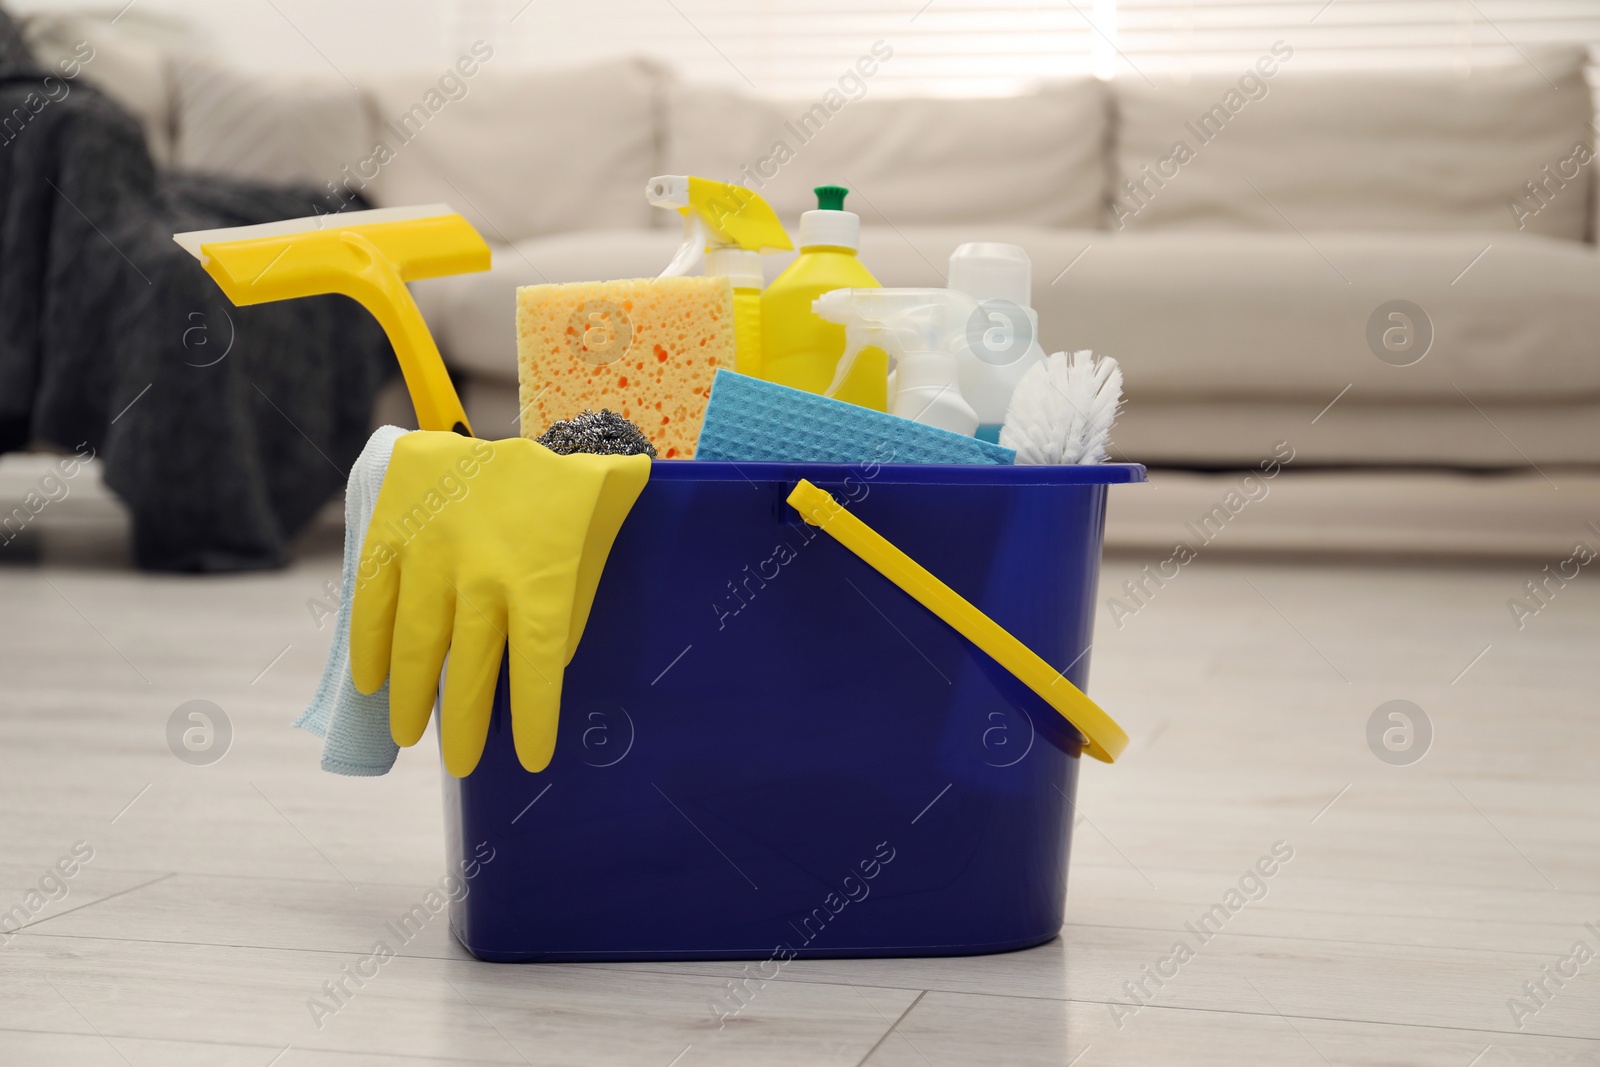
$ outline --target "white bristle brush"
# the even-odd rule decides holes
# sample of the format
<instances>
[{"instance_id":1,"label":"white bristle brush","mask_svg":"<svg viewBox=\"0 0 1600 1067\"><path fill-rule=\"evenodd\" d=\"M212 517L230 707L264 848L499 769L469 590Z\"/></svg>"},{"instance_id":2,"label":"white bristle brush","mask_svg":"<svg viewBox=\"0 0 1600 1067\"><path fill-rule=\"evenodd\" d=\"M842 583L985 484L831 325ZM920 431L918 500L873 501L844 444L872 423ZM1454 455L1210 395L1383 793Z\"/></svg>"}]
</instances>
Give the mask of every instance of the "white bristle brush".
<instances>
[{"instance_id":1,"label":"white bristle brush","mask_svg":"<svg viewBox=\"0 0 1600 1067\"><path fill-rule=\"evenodd\" d=\"M1000 434L1000 445L1016 450L1016 464L1081 464L1105 462L1112 429L1121 401L1123 375L1115 359L1095 356L1089 349L1070 354L1063 352L1051 354L1025 372L1013 393Z\"/></svg>"}]
</instances>

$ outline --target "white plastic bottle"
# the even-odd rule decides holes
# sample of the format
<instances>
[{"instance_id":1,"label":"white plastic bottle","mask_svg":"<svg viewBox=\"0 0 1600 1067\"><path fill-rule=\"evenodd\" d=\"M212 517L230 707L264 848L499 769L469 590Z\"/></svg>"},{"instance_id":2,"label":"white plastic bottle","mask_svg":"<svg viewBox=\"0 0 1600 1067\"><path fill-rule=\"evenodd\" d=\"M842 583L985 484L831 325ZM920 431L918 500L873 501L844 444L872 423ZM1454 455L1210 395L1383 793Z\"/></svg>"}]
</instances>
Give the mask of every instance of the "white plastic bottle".
<instances>
[{"instance_id":1,"label":"white plastic bottle","mask_svg":"<svg viewBox=\"0 0 1600 1067\"><path fill-rule=\"evenodd\" d=\"M1024 249L1017 245L989 242L975 242L960 245L949 259L948 288L965 293L978 301L978 310L963 324L950 323L950 329L958 334L957 367L960 392L978 416L977 438L997 442L1008 404L1024 372L1045 357L1038 340L1038 315L1031 306L1031 263Z\"/></svg>"}]
</instances>

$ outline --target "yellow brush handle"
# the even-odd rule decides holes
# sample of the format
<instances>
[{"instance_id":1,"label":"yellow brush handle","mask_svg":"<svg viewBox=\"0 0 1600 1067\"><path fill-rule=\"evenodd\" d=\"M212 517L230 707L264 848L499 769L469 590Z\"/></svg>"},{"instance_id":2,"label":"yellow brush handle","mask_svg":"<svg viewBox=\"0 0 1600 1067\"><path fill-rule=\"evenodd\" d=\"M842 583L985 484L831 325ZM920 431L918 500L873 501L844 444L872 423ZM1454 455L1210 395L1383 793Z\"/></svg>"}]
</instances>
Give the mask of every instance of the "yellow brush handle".
<instances>
[{"instance_id":1,"label":"yellow brush handle","mask_svg":"<svg viewBox=\"0 0 1600 1067\"><path fill-rule=\"evenodd\" d=\"M819 527L978 647L1052 706L1087 739L1087 754L1112 764L1129 743L1126 732L1068 679L998 624L842 506L828 493L803 478L786 500L811 524Z\"/></svg>"}]
</instances>

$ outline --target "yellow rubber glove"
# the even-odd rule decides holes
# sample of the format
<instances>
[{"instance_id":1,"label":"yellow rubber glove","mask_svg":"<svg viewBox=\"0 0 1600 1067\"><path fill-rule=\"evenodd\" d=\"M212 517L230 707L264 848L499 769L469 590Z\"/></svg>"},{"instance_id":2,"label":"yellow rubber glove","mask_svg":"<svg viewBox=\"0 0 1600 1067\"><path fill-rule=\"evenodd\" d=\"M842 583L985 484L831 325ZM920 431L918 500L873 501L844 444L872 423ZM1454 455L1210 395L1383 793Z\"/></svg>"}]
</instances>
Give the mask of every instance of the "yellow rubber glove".
<instances>
[{"instance_id":1,"label":"yellow rubber glove","mask_svg":"<svg viewBox=\"0 0 1600 1067\"><path fill-rule=\"evenodd\" d=\"M445 770L460 778L476 768L485 743L502 654L510 655L511 703L515 749L523 767L536 773L548 765L554 749L564 667L575 654L611 544L649 476L650 460L644 456L557 455L530 439L483 441L444 432L418 431L398 438L366 533L351 612L350 641L352 679L360 692L373 693L390 677L391 734L400 746L414 746L427 728L446 652L450 657L443 695L440 729Z\"/></svg>"}]
</instances>

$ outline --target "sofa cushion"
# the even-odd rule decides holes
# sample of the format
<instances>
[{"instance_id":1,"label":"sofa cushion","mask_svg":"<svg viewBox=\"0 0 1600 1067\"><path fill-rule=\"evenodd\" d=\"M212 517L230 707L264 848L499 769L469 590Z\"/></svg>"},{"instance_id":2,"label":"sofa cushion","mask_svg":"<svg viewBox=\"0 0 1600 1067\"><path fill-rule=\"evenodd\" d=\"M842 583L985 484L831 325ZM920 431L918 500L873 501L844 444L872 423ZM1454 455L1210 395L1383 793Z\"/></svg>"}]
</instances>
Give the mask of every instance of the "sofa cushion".
<instances>
[{"instance_id":1,"label":"sofa cushion","mask_svg":"<svg viewBox=\"0 0 1600 1067\"><path fill-rule=\"evenodd\" d=\"M1094 227L1101 223L1105 193L1104 138L1106 115L1103 83L1093 79L1059 81L1027 95L993 99L874 99L869 93L857 101L834 93L835 112L821 101L763 101L724 88L678 85L668 91L666 124L666 171L744 182L764 196L788 223L817 204L811 188L824 183L842 183L856 191L846 206L862 214L864 224L879 220L893 224L1021 222L1047 226Z\"/></svg>"},{"instance_id":2,"label":"sofa cushion","mask_svg":"<svg viewBox=\"0 0 1600 1067\"><path fill-rule=\"evenodd\" d=\"M177 168L265 182L306 182L319 187L342 181L342 168L355 165L372 150L373 134L364 99L359 91L339 78L289 79L239 71L179 55L170 62L176 132L172 164Z\"/></svg>"},{"instance_id":3,"label":"sofa cushion","mask_svg":"<svg viewBox=\"0 0 1600 1067\"><path fill-rule=\"evenodd\" d=\"M380 76L367 84L384 153L376 155L362 174L376 173L366 193L382 206L446 201L467 217L489 240L510 243L541 235L583 229L650 225L650 210L643 191L650 177L657 172L655 115L658 72L642 60L618 60L570 70L501 69L491 47L479 43L480 54L462 57L462 65L426 76Z\"/></svg>"},{"instance_id":4,"label":"sofa cushion","mask_svg":"<svg viewBox=\"0 0 1600 1067\"><path fill-rule=\"evenodd\" d=\"M1576 145L1594 146L1588 126L1593 110L1580 50L1529 53L1534 63L1474 68L1466 78L1451 72L1305 72L1281 52L1248 77L1197 77L1185 87L1121 77L1114 87L1117 108L1113 224L1130 228L1445 230L1521 232L1584 240L1595 164L1574 157ZM1528 182L1546 182L1543 202L1528 191Z\"/></svg>"},{"instance_id":5,"label":"sofa cushion","mask_svg":"<svg viewBox=\"0 0 1600 1067\"><path fill-rule=\"evenodd\" d=\"M1600 399L1600 366L1592 340L1600 333L1600 254L1587 244L1522 234L1270 233L1128 232L1103 237L1042 234L1027 245L1035 260L1035 299L1046 349L1092 347L1125 360L1130 395L1192 399L1304 398L1308 420L1348 386L1347 400L1513 401ZM1407 300L1423 311L1408 323L1385 304ZM1383 348L1386 331L1392 343L1413 345L1403 353ZM950 241L923 250L933 256Z\"/></svg>"}]
</instances>

